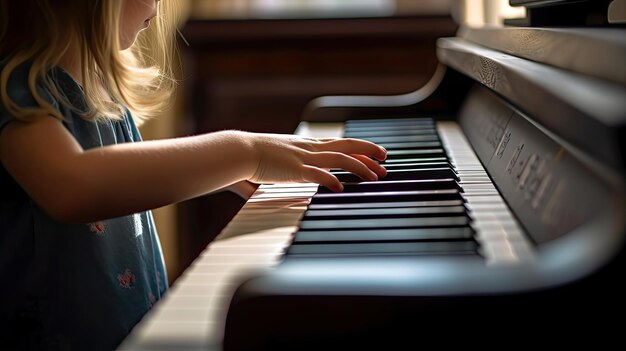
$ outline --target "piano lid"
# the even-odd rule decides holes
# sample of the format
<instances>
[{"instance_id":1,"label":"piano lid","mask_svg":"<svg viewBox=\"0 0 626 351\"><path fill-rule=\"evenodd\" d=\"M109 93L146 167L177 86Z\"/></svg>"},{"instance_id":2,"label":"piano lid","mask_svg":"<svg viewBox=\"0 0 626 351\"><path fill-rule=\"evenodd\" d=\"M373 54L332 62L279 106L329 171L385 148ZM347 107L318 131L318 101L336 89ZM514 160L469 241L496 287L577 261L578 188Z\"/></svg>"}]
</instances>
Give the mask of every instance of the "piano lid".
<instances>
[{"instance_id":1,"label":"piano lid","mask_svg":"<svg viewBox=\"0 0 626 351\"><path fill-rule=\"evenodd\" d=\"M460 28L458 37L438 39L437 52L439 60L447 66L486 86L535 119L535 121L603 163L623 173L625 163L623 145L623 137L626 126L626 74L623 62L626 62L626 33L625 29L609 28L508 28L492 29Z\"/></svg>"},{"instance_id":2,"label":"piano lid","mask_svg":"<svg viewBox=\"0 0 626 351\"><path fill-rule=\"evenodd\" d=\"M501 27L477 27L461 26L457 32L457 36L483 46L515 56L546 64L576 73L614 82L626 85L626 31L622 28L583 28L579 27L557 28Z\"/></svg>"},{"instance_id":3,"label":"piano lid","mask_svg":"<svg viewBox=\"0 0 626 351\"><path fill-rule=\"evenodd\" d=\"M508 0L512 6L522 6L526 7L526 17L518 19L504 21L506 24L513 25L538 27L555 26L605 26L611 24L609 13L609 9L613 0Z\"/></svg>"}]
</instances>

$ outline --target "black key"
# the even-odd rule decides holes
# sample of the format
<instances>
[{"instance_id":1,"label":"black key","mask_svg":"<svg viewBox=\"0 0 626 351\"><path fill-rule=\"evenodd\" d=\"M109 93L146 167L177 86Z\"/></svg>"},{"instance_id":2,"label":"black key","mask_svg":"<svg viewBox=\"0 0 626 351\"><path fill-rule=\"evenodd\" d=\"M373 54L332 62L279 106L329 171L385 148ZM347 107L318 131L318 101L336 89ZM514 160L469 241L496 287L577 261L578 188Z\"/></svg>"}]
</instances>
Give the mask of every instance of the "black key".
<instances>
[{"instance_id":1,"label":"black key","mask_svg":"<svg viewBox=\"0 0 626 351\"><path fill-rule=\"evenodd\" d=\"M417 149L437 148L441 148L442 146L441 142L437 141L428 141L426 142L396 142L382 143L378 143L378 145L383 147L388 150Z\"/></svg>"},{"instance_id":2,"label":"black key","mask_svg":"<svg viewBox=\"0 0 626 351\"><path fill-rule=\"evenodd\" d=\"M384 181L363 182L353 183L343 183L344 189L341 193L368 192L383 191L428 190L451 189L457 189L462 190L459 184L452 177L447 179L436 179L414 180ZM325 187L319 187L317 194L330 193L336 193Z\"/></svg>"},{"instance_id":3,"label":"black key","mask_svg":"<svg viewBox=\"0 0 626 351\"><path fill-rule=\"evenodd\" d=\"M390 181L403 180L438 179L442 179L451 178L456 180L460 180L458 176L454 170L450 168L445 168L440 168L410 169L392 169L387 171L387 175L384 177L379 179L379 182ZM352 173L341 171L333 171L332 173L337 176L340 182L344 182L353 183L363 181L360 177Z\"/></svg>"},{"instance_id":4,"label":"black key","mask_svg":"<svg viewBox=\"0 0 626 351\"><path fill-rule=\"evenodd\" d=\"M417 157L413 158L409 158L401 159L403 158L395 159L388 159L383 162L380 163L385 166L391 164L415 163L424 162L448 162L448 158L446 157Z\"/></svg>"},{"instance_id":5,"label":"black key","mask_svg":"<svg viewBox=\"0 0 626 351\"><path fill-rule=\"evenodd\" d=\"M379 132L392 131L397 133L401 133L402 131L409 130L413 131L418 130L436 130L436 124L410 124L388 125L378 124L376 125L344 125L344 135L349 135L366 132Z\"/></svg>"},{"instance_id":6,"label":"black key","mask_svg":"<svg viewBox=\"0 0 626 351\"><path fill-rule=\"evenodd\" d=\"M408 163L403 163L385 164L384 166L387 170L400 169L412 169L433 168L440 168L444 167L449 168L453 168L449 162L406 162Z\"/></svg>"},{"instance_id":7,"label":"black key","mask_svg":"<svg viewBox=\"0 0 626 351\"><path fill-rule=\"evenodd\" d=\"M371 125L380 124L378 125L399 124L403 123L408 124L434 124L434 120L432 118L420 117L412 117L408 118L404 117L396 118L389 118L385 118L375 119L351 119L344 122L346 126Z\"/></svg>"},{"instance_id":8,"label":"black key","mask_svg":"<svg viewBox=\"0 0 626 351\"><path fill-rule=\"evenodd\" d=\"M303 220L345 219L374 218L406 218L429 217L434 217L457 216L466 215L467 209L463 206L453 206L451 207L441 207L389 208L353 209L331 210L307 210L304 215Z\"/></svg>"},{"instance_id":9,"label":"black key","mask_svg":"<svg viewBox=\"0 0 626 351\"><path fill-rule=\"evenodd\" d=\"M457 217L430 217L408 218L372 219L349 219L327 220L305 220L300 222L300 230L328 230L351 229L371 229L378 228L382 229L389 228L422 228L445 227L467 227L471 222L469 218L465 216L459 216Z\"/></svg>"},{"instance_id":10,"label":"black key","mask_svg":"<svg viewBox=\"0 0 626 351\"><path fill-rule=\"evenodd\" d=\"M336 204L332 203L324 204L310 204L308 208L309 210L318 209L322 210L335 209L365 208L387 208L410 207L427 207L450 206L457 206L464 205L463 200L445 200L441 201L394 201L388 202L358 203L342 203Z\"/></svg>"},{"instance_id":11,"label":"black key","mask_svg":"<svg viewBox=\"0 0 626 351\"><path fill-rule=\"evenodd\" d=\"M390 229L382 230L374 229L352 230L305 231L296 232L293 243L311 243L346 242L395 241L422 241L445 240L472 240L474 233L470 227L460 227L458 228L439 228L417 229L408 228L406 229Z\"/></svg>"},{"instance_id":12,"label":"black key","mask_svg":"<svg viewBox=\"0 0 626 351\"><path fill-rule=\"evenodd\" d=\"M405 159L409 158L432 157L447 157L444 149L438 148L432 149L419 149L397 150L391 150L387 152L387 159Z\"/></svg>"},{"instance_id":13,"label":"black key","mask_svg":"<svg viewBox=\"0 0 626 351\"><path fill-rule=\"evenodd\" d=\"M429 129L431 130L437 127L433 124L416 124L394 125L384 125L380 125L360 126L348 126L344 127L344 135L349 135L354 133L374 131L392 131L401 132L408 129L414 130L419 129Z\"/></svg>"},{"instance_id":14,"label":"black key","mask_svg":"<svg viewBox=\"0 0 626 351\"><path fill-rule=\"evenodd\" d=\"M357 127L365 127L392 125L404 125L435 125L435 121L431 118L417 117L419 118L388 118L366 119L354 119L348 120L343 124L346 129Z\"/></svg>"},{"instance_id":15,"label":"black key","mask_svg":"<svg viewBox=\"0 0 626 351\"><path fill-rule=\"evenodd\" d=\"M446 189L442 190L405 191L373 192L349 193L333 193L317 194L312 197L310 204L349 203L391 202L404 201L430 201L434 200L438 201L447 200L461 200L463 199L458 189Z\"/></svg>"},{"instance_id":16,"label":"black key","mask_svg":"<svg viewBox=\"0 0 626 351\"><path fill-rule=\"evenodd\" d=\"M478 245L473 241L454 241L450 242L417 242L395 243L364 243L356 244L352 243L348 244L299 244L291 245L287 251L287 255L318 255L322 256L353 255L377 255L400 254L430 254L434 255L451 254L477 254Z\"/></svg>"},{"instance_id":17,"label":"black key","mask_svg":"<svg viewBox=\"0 0 626 351\"><path fill-rule=\"evenodd\" d=\"M419 142L440 141L439 137L436 135L410 135L406 136L382 136L378 137L376 136L360 138L362 139L370 141L378 144L400 142Z\"/></svg>"},{"instance_id":18,"label":"black key","mask_svg":"<svg viewBox=\"0 0 626 351\"><path fill-rule=\"evenodd\" d=\"M351 132L345 132L343 137L355 138L359 138L379 136L400 136L407 135L405 136L416 135L437 135L436 129L432 128L417 128L407 127L401 131L393 130L383 130L379 131L375 130L362 130Z\"/></svg>"}]
</instances>

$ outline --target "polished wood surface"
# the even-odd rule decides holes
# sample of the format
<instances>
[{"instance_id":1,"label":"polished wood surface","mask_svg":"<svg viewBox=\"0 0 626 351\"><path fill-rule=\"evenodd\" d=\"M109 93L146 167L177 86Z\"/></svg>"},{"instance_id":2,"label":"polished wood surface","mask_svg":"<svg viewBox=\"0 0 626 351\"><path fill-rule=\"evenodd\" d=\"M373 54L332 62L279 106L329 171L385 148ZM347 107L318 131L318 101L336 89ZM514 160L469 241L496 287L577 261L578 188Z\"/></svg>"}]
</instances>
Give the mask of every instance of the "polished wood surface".
<instances>
[{"instance_id":1,"label":"polished wood surface","mask_svg":"<svg viewBox=\"0 0 626 351\"><path fill-rule=\"evenodd\" d=\"M348 19L214 21L190 21L182 32L191 45L182 48L186 71L185 78L185 92L187 99L187 113L194 125L190 127L192 132L217 130L225 128L240 128L256 131L292 132L297 125L304 106L311 99L321 95L346 94L397 94L415 90L427 82L436 69L435 40L440 37L453 36L457 27L450 17L404 17Z\"/></svg>"}]
</instances>

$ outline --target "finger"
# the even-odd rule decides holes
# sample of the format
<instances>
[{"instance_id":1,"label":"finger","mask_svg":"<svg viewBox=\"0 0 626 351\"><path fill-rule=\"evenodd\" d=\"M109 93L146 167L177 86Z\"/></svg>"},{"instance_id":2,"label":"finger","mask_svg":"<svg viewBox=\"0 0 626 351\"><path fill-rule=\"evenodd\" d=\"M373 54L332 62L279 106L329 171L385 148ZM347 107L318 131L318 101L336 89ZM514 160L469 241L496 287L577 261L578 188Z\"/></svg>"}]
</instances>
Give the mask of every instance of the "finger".
<instances>
[{"instance_id":1,"label":"finger","mask_svg":"<svg viewBox=\"0 0 626 351\"><path fill-rule=\"evenodd\" d=\"M316 183L326 187L333 191L338 192L343 191L343 186L341 182L333 175L328 171L312 166L304 165L303 176L305 181L310 182Z\"/></svg>"},{"instance_id":2,"label":"finger","mask_svg":"<svg viewBox=\"0 0 626 351\"><path fill-rule=\"evenodd\" d=\"M304 160L307 164L322 168L336 168L343 169L356 175L365 180L373 181L378 180L378 175L374 172L365 164L358 159L348 155L336 152L319 152L317 153L310 153Z\"/></svg>"},{"instance_id":3,"label":"finger","mask_svg":"<svg viewBox=\"0 0 626 351\"><path fill-rule=\"evenodd\" d=\"M375 173L376 173L379 179L385 177L387 174L387 170L381 165L377 162L366 156L353 154L354 155L349 155L357 159L367 166L367 167Z\"/></svg>"},{"instance_id":4,"label":"finger","mask_svg":"<svg viewBox=\"0 0 626 351\"><path fill-rule=\"evenodd\" d=\"M382 147L374 143L360 139L348 138L341 138L321 143L316 147L321 151L329 151L340 152L346 154L362 154L381 161L386 160L387 151Z\"/></svg>"}]
</instances>

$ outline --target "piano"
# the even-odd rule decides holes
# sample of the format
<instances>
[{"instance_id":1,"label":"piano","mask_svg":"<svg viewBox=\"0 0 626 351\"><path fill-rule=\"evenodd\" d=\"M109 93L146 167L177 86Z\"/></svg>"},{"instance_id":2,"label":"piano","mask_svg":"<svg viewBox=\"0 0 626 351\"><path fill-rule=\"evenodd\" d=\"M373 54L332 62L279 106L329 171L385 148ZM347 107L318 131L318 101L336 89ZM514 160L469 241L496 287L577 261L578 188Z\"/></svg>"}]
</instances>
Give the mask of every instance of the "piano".
<instances>
[{"instance_id":1,"label":"piano","mask_svg":"<svg viewBox=\"0 0 626 351\"><path fill-rule=\"evenodd\" d=\"M389 176L376 182L363 182L346 172L334 171L345 184L345 192L335 194L315 184L262 184L234 218L173 285L163 300L136 326L119 350L310 350L339 349L416 349L425 345L502 347L553 343L557 345L590 341L599 346L619 340L624 312L624 241L626 233L625 159L626 93L626 29L606 23L611 1L548 1L510 0L513 5L527 6L527 17L519 23L499 28L461 26L456 37L438 39L436 51L440 64L429 83L412 93L394 96L325 96L310 102L296 134L308 136L342 136L369 139L387 147Z\"/></svg>"}]
</instances>

